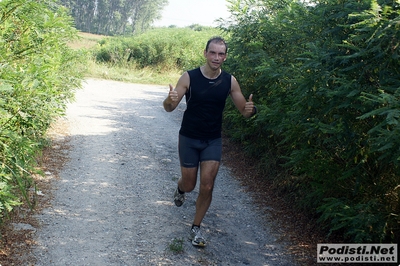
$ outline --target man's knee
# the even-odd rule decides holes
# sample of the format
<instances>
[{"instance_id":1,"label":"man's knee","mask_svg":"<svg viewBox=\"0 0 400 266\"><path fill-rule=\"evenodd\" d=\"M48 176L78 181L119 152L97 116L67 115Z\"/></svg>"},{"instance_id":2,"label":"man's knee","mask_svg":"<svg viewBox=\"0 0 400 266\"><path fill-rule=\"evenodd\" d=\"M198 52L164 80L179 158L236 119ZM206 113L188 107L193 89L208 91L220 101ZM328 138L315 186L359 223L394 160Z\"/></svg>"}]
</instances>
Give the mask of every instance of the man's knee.
<instances>
[{"instance_id":1,"label":"man's knee","mask_svg":"<svg viewBox=\"0 0 400 266\"><path fill-rule=\"evenodd\" d=\"M189 192L193 191L196 185L196 182L191 182L185 181L183 178L180 184L180 189L185 192Z\"/></svg>"},{"instance_id":2,"label":"man's knee","mask_svg":"<svg viewBox=\"0 0 400 266\"><path fill-rule=\"evenodd\" d=\"M197 179L197 168L182 168L182 176L180 182L179 182L181 187L179 188L185 192L189 192L193 191L196 185Z\"/></svg>"},{"instance_id":3,"label":"man's knee","mask_svg":"<svg viewBox=\"0 0 400 266\"><path fill-rule=\"evenodd\" d=\"M213 192L214 186L214 181L212 178L211 180L207 180L205 183L204 181L200 183L200 193L212 194L211 193Z\"/></svg>"}]
</instances>

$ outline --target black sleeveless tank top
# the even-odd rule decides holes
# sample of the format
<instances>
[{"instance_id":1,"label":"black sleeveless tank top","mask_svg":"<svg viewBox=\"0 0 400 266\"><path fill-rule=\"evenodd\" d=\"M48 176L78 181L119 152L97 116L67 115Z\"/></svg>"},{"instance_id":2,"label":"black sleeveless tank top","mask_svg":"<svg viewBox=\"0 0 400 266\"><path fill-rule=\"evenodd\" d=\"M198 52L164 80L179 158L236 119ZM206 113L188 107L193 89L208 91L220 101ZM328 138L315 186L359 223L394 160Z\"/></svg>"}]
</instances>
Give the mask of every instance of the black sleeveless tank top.
<instances>
[{"instance_id":1,"label":"black sleeveless tank top","mask_svg":"<svg viewBox=\"0 0 400 266\"><path fill-rule=\"evenodd\" d=\"M226 100L231 90L231 76L229 73L222 71L220 75L215 79L209 79L203 76L199 67L188 72L190 79L190 85L188 90L185 95L186 99L187 107L184 113L180 131L179 133L186 137L203 140L211 140L221 137L222 115L225 105Z\"/></svg>"}]
</instances>

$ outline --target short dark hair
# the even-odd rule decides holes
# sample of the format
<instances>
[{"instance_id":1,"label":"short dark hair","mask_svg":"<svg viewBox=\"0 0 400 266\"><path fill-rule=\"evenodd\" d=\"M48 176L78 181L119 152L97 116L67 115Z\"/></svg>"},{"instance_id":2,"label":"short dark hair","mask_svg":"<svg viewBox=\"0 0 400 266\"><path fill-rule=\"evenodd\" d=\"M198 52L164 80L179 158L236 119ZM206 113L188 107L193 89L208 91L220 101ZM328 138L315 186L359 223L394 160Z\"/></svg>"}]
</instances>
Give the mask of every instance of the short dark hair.
<instances>
[{"instance_id":1,"label":"short dark hair","mask_svg":"<svg viewBox=\"0 0 400 266\"><path fill-rule=\"evenodd\" d=\"M226 54L228 50L228 46L226 42L223 38L219 36L215 36L208 40L208 41L206 45L205 51L208 51L210 43L217 43L221 44L221 43L225 45L226 49L225 50Z\"/></svg>"}]
</instances>

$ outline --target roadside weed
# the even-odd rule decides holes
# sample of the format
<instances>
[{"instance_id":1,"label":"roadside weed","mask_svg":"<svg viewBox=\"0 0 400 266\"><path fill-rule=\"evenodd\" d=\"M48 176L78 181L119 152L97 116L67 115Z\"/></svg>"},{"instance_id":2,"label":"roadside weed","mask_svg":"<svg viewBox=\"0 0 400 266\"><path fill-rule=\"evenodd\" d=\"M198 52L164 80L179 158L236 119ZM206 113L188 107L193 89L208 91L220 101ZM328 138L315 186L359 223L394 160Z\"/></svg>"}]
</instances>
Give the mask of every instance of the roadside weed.
<instances>
[{"instance_id":1,"label":"roadside weed","mask_svg":"<svg viewBox=\"0 0 400 266\"><path fill-rule=\"evenodd\" d=\"M174 254L183 253L184 249L183 245L184 241L183 238L174 238L170 244L168 246L168 250L174 253Z\"/></svg>"}]
</instances>

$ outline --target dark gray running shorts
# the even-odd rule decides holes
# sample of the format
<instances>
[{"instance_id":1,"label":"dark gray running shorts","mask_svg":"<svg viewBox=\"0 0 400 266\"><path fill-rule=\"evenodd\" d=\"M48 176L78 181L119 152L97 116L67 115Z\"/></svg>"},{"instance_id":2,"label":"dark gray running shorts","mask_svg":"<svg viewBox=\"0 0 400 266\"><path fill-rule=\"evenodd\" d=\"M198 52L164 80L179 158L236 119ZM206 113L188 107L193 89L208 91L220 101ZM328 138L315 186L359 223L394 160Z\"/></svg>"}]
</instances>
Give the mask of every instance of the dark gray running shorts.
<instances>
[{"instance_id":1,"label":"dark gray running shorts","mask_svg":"<svg viewBox=\"0 0 400 266\"><path fill-rule=\"evenodd\" d=\"M222 154L222 139L220 138L215 139L211 140L200 140L194 139L179 135L179 144L178 146L180 162L181 166L188 168L198 167L199 163L205 161L216 161L220 162Z\"/></svg>"}]
</instances>

